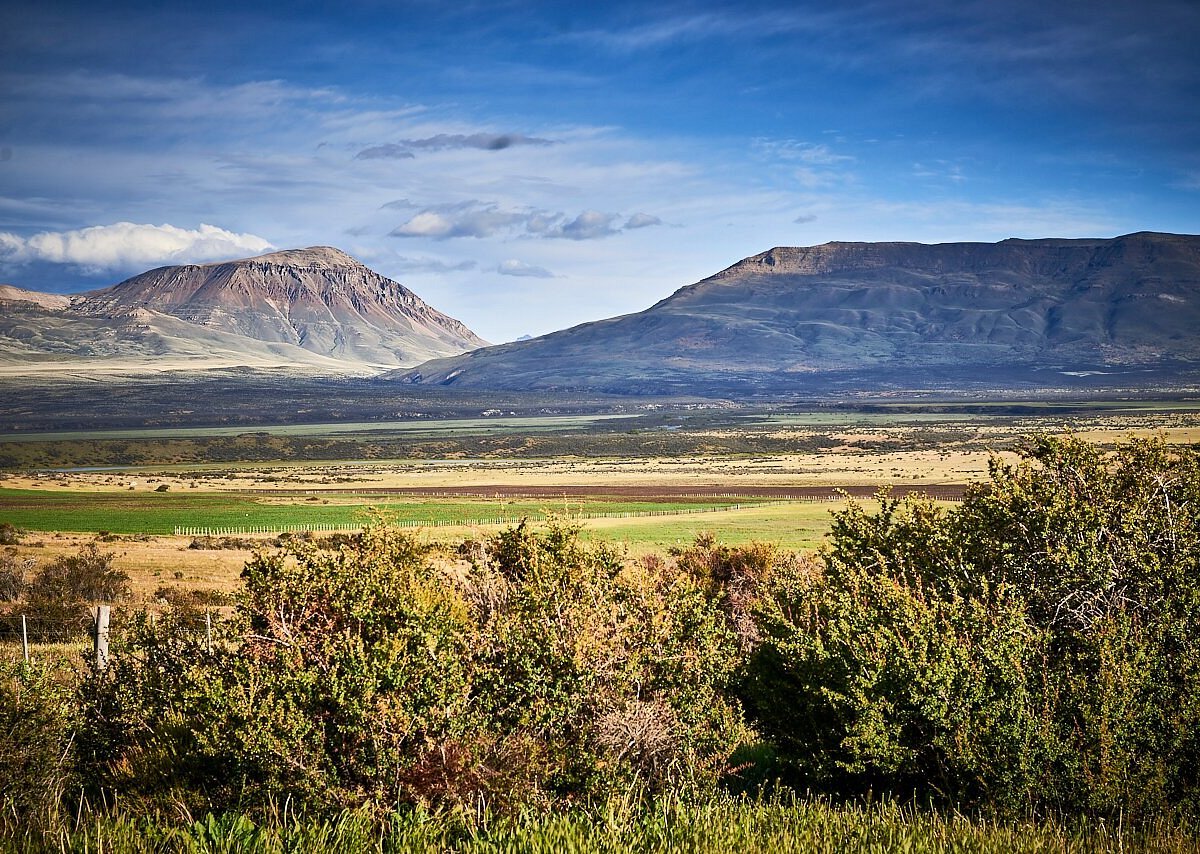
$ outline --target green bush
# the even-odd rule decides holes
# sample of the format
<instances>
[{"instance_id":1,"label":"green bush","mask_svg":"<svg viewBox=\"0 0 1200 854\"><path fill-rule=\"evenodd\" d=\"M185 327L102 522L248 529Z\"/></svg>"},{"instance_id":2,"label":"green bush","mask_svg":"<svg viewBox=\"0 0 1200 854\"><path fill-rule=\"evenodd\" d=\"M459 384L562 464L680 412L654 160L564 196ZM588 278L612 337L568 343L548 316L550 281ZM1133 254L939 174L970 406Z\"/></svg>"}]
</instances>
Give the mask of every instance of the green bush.
<instances>
[{"instance_id":1,"label":"green bush","mask_svg":"<svg viewBox=\"0 0 1200 854\"><path fill-rule=\"evenodd\" d=\"M711 790L747 734L737 704L725 690L739 663L737 638L713 598L689 574L669 567L628 567L610 548L581 544L576 528L553 523L536 532L523 524L492 537L473 564L438 568L411 536L377 524L334 552L298 541L249 562L237 618L221 625L211 651L196 630L181 631L180 614L137 623L108 669L88 690L87 777L130 798L169 797L194 809L290 801L315 810L419 804L469 808L486 803L497 809L583 800L628 791Z\"/></svg>"},{"instance_id":2,"label":"green bush","mask_svg":"<svg viewBox=\"0 0 1200 854\"><path fill-rule=\"evenodd\" d=\"M45 664L0 661L0 770L0 834L10 830L49 829L58 823L63 794L72 783L71 748L75 724L71 683Z\"/></svg>"},{"instance_id":3,"label":"green bush","mask_svg":"<svg viewBox=\"0 0 1200 854\"><path fill-rule=\"evenodd\" d=\"M31 601L64 603L83 602L113 602L130 598L129 575L113 566L114 554L100 551L95 542L84 545L77 554L57 557L38 570L28 585L27 596Z\"/></svg>"},{"instance_id":4,"label":"green bush","mask_svg":"<svg viewBox=\"0 0 1200 854\"><path fill-rule=\"evenodd\" d=\"M989 481L973 487L960 507L950 511L921 499L885 500L876 514L854 505L836 516L820 576L776 578L760 612L764 643L756 652L743 690L757 723L804 783L845 794L880 791L935 797L947 803L1139 814L1200 803L1200 464L1194 450L1171 450L1160 441L1131 441L1110 454L1079 440L1044 439L1015 466L993 462Z\"/></svg>"}]
</instances>

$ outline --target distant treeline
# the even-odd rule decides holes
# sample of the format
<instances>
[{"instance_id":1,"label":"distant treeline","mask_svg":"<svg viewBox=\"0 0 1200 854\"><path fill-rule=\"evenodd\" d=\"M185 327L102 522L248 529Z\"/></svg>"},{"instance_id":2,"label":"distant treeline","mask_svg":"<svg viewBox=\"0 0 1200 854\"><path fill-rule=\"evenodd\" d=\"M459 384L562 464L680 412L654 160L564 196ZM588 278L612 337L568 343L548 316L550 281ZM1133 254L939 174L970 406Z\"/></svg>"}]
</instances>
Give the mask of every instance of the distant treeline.
<instances>
[{"instance_id":1,"label":"distant treeline","mask_svg":"<svg viewBox=\"0 0 1200 854\"><path fill-rule=\"evenodd\" d=\"M15 470L206 463L381 459L438 459L464 457L540 458L558 456L594 457L617 456L669 456L710 454L789 453L818 451L839 445L838 440L823 435L787 438L751 432L721 437L655 430L599 431L522 434L371 439L301 437L254 432L231 437L22 441L13 437L0 444L0 469Z\"/></svg>"}]
</instances>

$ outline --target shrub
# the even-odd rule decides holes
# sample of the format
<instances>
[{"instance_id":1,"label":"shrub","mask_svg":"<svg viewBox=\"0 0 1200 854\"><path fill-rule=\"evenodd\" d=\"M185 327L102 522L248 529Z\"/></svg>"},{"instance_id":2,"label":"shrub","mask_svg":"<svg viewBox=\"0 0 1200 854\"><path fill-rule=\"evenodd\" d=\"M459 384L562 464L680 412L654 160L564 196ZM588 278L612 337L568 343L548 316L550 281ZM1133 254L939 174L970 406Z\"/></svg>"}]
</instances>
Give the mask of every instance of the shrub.
<instances>
[{"instance_id":1,"label":"shrub","mask_svg":"<svg viewBox=\"0 0 1200 854\"><path fill-rule=\"evenodd\" d=\"M0 525L0 545L14 545L19 544L26 533L25 531L8 522L2 522Z\"/></svg>"},{"instance_id":2,"label":"shrub","mask_svg":"<svg viewBox=\"0 0 1200 854\"><path fill-rule=\"evenodd\" d=\"M49 562L35 574L28 587L28 596L31 601L42 602L109 602L127 599L130 594L129 586L130 580L126 573L113 567L114 554L101 552L95 543L88 543L76 555L63 555Z\"/></svg>"},{"instance_id":3,"label":"shrub","mask_svg":"<svg viewBox=\"0 0 1200 854\"><path fill-rule=\"evenodd\" d=\"M12 602L21 599L25 592L27 571L35 564L32 559L19 560L13 550L0 555L0 602Z\"/></svg>"},{"instance_id":4,"label":"shrub","mask_svg":"<svg viewBox=\"0 0 1200 854\"><path fill-rule=\"evenodd\" d=\"M377 524L333 553L299 541L253 559L245 569L246 588L236 620L222 624L211 654L195 635L175 631L170 614L154 626L139 622L89 699L91 778L133 797L165 793L195 808L285 800L310 808L333 809L362 804L386 810L398 803L467 807L484 801L497 809L580 800L620 792L711 788L726 770L728 757L747 737L738 707L725 690L739 663L737 639L714 600L687 573L665 566L653 572L627 566L610 548L581 544L576 528L553 523L538 532L522 524L490 538L479 561L465 569L437 568L412 537Z\"/></svg>"},{"instance_id":5,"label":"shrub","mask_svg":"<svg viewBox=\"0 0 1200 854\"><path fill-rule=\"evenodd\" d=\"M39 664L0 662L0 769L0 831L11 830L49 829L57 822L62 797L71 780L70 750L75 723L69 682L49 667Z\"/></svg>"},{"instance_id":6,"label":"shrub","mask_svg":"<svg viewBox=\"0 0 1200 854\"><path fill-rule=\"evenodd\" d=\"M804 783L849 795L880 790L936 797L951 803L1134 814L1200 804L1200 462L1194 450L1171 450L1159 441L1130 441L1110 455L1075 439L1037 441L1018 465L992 464L989 481L972 488L960 508L949 510L920 499L884 500L876 514L854 505L836 516L819 577L777 577L759 612L764 640L744 686L755 719Z\"/></svg>"}]
</instances>

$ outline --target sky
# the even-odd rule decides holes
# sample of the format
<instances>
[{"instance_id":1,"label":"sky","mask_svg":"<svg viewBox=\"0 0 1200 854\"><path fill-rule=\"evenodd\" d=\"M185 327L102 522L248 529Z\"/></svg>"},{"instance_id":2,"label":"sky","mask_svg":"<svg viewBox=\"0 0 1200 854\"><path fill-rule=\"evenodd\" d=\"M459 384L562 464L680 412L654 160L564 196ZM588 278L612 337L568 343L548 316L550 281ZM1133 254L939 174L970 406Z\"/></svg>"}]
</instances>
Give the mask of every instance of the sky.
<instances>
[{"instance_id":1,"label":"sky","mask_svg":"<svg viewBox=\"0 0 1200 854\"><path fill-rule=\"evenodd\" d=\"M771 247L842 241L993 241L1011 237L1110 237L1139 230L1200 233L1200 4L1194 0L876 0L837 2L384 2L79 2L4 0L0 40L0 283L56 292L86 291L165 264L209 262L319 244L339 247L497 343L646 308L678 289Z\"/></svg>"}]
</instances>

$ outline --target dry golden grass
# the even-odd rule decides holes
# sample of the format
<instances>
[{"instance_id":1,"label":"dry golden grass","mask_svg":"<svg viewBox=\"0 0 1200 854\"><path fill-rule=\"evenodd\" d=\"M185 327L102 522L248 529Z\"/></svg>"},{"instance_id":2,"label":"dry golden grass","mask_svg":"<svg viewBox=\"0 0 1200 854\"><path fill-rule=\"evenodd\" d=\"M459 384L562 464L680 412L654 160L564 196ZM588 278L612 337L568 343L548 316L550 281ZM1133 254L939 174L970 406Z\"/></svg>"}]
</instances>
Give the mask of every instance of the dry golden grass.
<instances>
[{"instance_id":1,"label":"dry golden grass","mask_svg":"<svg viewBox=\"0 0 1200 854\"><path fill-rule=\"evenodd\" d=\"M128 539L99 543L100 550L115 554L113 566L129 575L134 603L146 603L154 601L154 592L159 586L170 585L193 589L229 592L240 586L240 571L253 552L244 550L200 550L187 548L192 538L171 536ZM59 555L76 553L83 546L96 540L92 535L55 533L51 534L31 534L21 545L13 547L18 559L32 558L39 565L52 560Z\"/></svg>"}]
</instances>

